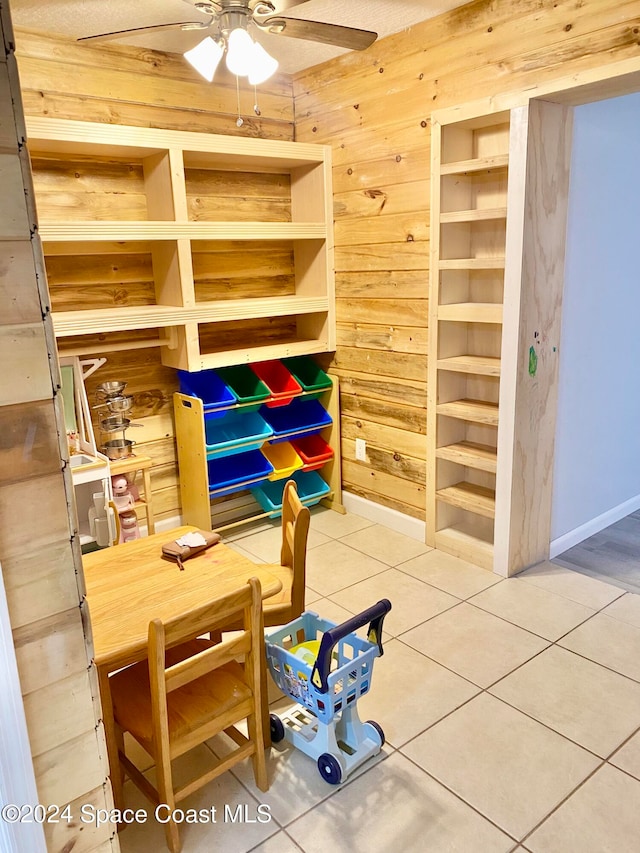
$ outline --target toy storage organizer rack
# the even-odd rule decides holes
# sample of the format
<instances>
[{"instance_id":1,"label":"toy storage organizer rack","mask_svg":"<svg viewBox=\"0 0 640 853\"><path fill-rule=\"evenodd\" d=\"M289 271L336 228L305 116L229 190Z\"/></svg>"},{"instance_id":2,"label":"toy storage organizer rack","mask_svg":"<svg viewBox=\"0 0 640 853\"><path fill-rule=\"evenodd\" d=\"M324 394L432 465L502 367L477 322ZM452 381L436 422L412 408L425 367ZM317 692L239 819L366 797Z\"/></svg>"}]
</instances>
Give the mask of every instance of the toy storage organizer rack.
<instances>
[{"instance_id":1,"label":"toy storage organizer rack","mask_svg":"<svg viewBox=\"0 0 640 853\"><path fill-rule=\"evenodd\" d=\"M180 375L181 391L173 394L183 522L203 528L225 529L259 518L275 518L281 515L283 487L288 478L295 479L302 502L308 506L318 502L342 512L337 380L317 368L309 356L300 358Z\"/></svg>"}]
</instances>

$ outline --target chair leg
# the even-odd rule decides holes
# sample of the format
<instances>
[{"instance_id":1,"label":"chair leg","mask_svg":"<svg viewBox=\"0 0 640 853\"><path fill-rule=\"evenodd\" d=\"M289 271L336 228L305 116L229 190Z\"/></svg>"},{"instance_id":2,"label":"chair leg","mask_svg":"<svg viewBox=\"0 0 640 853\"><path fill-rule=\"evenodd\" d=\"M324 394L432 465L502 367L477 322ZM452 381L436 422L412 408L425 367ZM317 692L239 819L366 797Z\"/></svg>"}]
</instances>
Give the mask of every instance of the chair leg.
<instances>
[{"instance_id":1,"label":"chair leg","mask_svg":"<svg viewBox=\"0 0 640 853\"><path fill-rule=\"evenodd\" d=\"M180 853L181 847L178 824L173 819L173 811L176 807L173 786L171 762L168 756L164 760L162 755L157 755L156 767L157 786L160 803L164 804L168 807L171 817L164 825L165 834L167 845L171 853Z\"/></svg>"},{"instance_id":2,"label":"chair leg","mask_svg":"<svg viewBox=\"0 0 640 853\"><path fill-rule=\"evenodd\" d=\"M251 714L247 719L249 735L255 746L255 750L252 756L252 761L254 777L257 787L261 790L266 792L269 788L269 783L266 765L265 746L264 740L262 718L260 714L256 715Z\"/></svg>"},{"instance_id":3,"label":"chair leg","mask_svg":"<svg viewBox=\"0 0 640 853\"><path fill-rule=\"evenodd\" d=\"M164 825L167 846L172 853L180 853L181 845L178 826L172 818Z\"/></svg>"},{"instance_id":4,"label":"chair leg","mask_svg":"<svg viewBox=\"0 0 640 853\"><path fill-rule=\"evenodd\" d=\"M108 755L110 774L114 803L116 808L123 809L123 777L118 752L118 740L113 710L108 671L98 667L97 672L103 715L103 723Z\"/></svg>"},{"instance_id":5,"label":"chair leg","mask_svg":"<svg viewBox=\"0 0 640 853\"><path fill-rule=\"evenodd\" d=\"M125 749L124 734L122 729L116 722L115 727L115 736L118 748L119 754L125 755ZM119 761L119 770L121 778L121 784L125 782L126 777L126 773L124 768Z\"/></svg>"}]
</instances>

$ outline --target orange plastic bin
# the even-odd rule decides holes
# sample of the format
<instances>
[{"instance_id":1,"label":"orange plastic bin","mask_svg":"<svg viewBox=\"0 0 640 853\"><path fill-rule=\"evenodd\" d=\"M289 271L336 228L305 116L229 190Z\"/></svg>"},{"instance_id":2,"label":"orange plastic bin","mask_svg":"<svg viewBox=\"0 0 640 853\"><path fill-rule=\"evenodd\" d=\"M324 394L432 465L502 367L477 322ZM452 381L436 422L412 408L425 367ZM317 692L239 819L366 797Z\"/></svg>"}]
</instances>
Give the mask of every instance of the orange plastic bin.
<instances>
[{"instance_id":1,"label":"orange plastic bin","mask_svg":"<svg viewBox=\"0 0 640 853\"><path fill-rule=\"evenodd\" d=\"M334 452L330 445L326 442L322 436L316 433L291 440L291 444L295 451L303 462L303 470L308 471L315 470L322 467L326 462L333 458Z\"/></svg>"}]
</instances>

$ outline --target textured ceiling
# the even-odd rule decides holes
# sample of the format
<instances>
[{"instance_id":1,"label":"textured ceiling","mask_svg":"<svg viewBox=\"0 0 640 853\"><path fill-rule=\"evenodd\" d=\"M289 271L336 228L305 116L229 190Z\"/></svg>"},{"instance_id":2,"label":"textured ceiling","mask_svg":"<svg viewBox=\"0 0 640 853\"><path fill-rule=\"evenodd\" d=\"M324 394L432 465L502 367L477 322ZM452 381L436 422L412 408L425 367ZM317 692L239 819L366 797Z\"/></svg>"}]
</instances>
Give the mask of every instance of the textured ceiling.
<instances>
[{"instance_id":1,"label":"textured ceiling","mask_svg":"<svg viewBox=\"0 0 640 853\"><path fill-rule=\"evenodd\" d=\"M21 27L74 38L133 27L189 20L207 20L207 16L193 9L194 0L86 0L9 0L14 26ZM415 24L463 4L467 0L309 0L287 12L288 16L339 24L376 31L380 38L399 32ZM312 42L260 33L260 40L270 53L278 59L281 71L292 73L311 67L346 52L342 49ZM172 31L124 38L114 43L135 45L163 51L180 53L198 43L203 37L202 31Z\"/></svg>"}]
</instances>

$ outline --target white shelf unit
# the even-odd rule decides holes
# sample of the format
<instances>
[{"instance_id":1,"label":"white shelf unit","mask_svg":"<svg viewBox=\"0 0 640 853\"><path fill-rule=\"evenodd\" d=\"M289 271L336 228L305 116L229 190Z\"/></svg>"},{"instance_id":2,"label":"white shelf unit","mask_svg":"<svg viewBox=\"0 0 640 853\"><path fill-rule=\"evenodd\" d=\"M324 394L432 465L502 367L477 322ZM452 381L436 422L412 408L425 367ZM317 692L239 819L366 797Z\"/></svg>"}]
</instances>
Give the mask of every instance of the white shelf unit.
<instances>
[{"instance_id":1,"label":"white shelf unit","mask_svg":"<svg viewBox=\"0 0 640 853\"><path fill-rule=\"evenodd\" d=\"M427 483L427 543L506 577L547 558L550 538L554 437L566 222L571 151L571 109L561 104L533 100L506 111L489 112L494 105L477 103L440 111L432 116L431 274L430 279Z\"/></svg>"},{"instance_id":2,"label":"white shelf unit","mask_svg":"<svg viewBox=\"0 0 640 853\"><path fill-rule=\"evenodd\" d=\"M188 371L335 350L335 311L330 147L326 146L31 117L26 121L45 259L52 292L54 329L60 345L72 336L154 329L162 330L162 363Z\"/></svg>"},{"instance_id":3,"label":"white shelf unit","mask_svg":"<svg viewBox=\"0 0 640 853\"><path fill-rule=\"evenodd\" d=\"M502 340L510 129L509 112L446 124L434 122L432 142L433 181L431 211L432 227L428 424L427 543L489 569L493 568L493 555Z\"/></svg>"}]
</instances>

